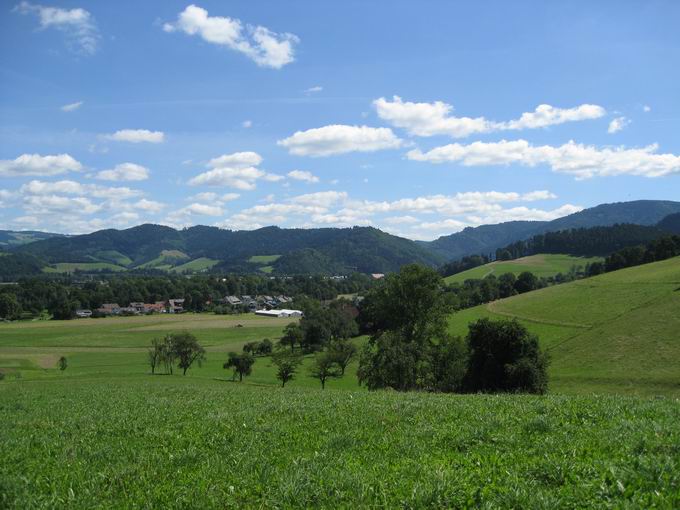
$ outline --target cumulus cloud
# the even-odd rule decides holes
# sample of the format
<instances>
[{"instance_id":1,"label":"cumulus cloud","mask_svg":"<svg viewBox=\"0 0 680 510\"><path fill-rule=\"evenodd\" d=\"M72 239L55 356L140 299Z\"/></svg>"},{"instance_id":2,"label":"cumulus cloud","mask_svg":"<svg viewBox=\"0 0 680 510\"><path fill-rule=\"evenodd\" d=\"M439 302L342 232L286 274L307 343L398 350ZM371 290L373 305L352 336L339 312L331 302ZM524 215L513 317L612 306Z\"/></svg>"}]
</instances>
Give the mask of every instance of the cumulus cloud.
<instances>
[{"instance_id":1,"label":"cumulus cloud","mask_svg":"<svg viewBox=\"0 0 680 510\"><path fill-rule=\"evenodd\" d=\"M319 178L308 171L298 170L294 170L289 172L288 172L287 176L292 179L296 180L303 181L310 183L319 183Z\"/></svg>"},{"instance_id":2,"label":"cumulus cloud","mask_svg":"<svg viewBox=\"0 0 680 510\"><path fill-rule=\"evenodd\" d=\"M104 138L109 140L136 143L163 143L165 135L162 131L152 131L144 129L123 129L109 135L105 135Z\"/></svg>"},{"instance_id":3,"label":"cumulus cloud","mask_svg":"<svg viewBox=\"0 0 680 510\"><path fill-rule=\"evenodd\" d=\"M60 108L63 112L70 112L74 111L78 109L84 104L82 100L78 102L72 103L64 105Z\"/></svg>"},{"instance_id":4,"label":"cumulus cloud","mask_svg":"<svg viewBox=\"0 0 680 510\"><path fill-rule=\"evenodd\" d=\"M149 178L149 171L146 167L132 163L123 163L115 166L113 169L103 170L96 174L96 178L103 180L114 181L141 181Z\"/></svg>"},{"instance_id":5,"label":"cumulus cloud","mask_svg":"<svg viewBox=\"0 0 680 510\"><path fill-rule=\"evenodd\" d=\"M246 191L255 189L257 179L272 182L283 180L283 176L266 172L256 167L262 162L261 156L254 152L241 152L225 155L210 160L207 166L210 170L196 176L189 181L190 185L224 186Z\"/></svg>"},{"instance_id":6,"label":"cumulus cloud","mask_svg":"<svg viewBox=\"0 0 680 510\"><path fill-rule=\"evenodd\" d=\"M82 170L82 164L67 154L52 155L42 156L38 154L24 154L13 160L0 160L0 176L49 176L61 174L69 172L78 172Z\"/></svg>"},{"instance_id":7,"label":"cumulus cloud","mask_svg":"<svg viewBox=\"0 0 680 510\"><path fill-rule=\"evenodd\" d=\"M22 14L34 14L38 16L40 27L42 29L54 28L66 34L68 45L75 51L84 55L92 55L96 53L100 36L95 22L91 14L86 10L81 8L65 9L34 4L27 1L21 1L14 10Z\"/></svg>"},{"instance_id":8,"label":"cumulus cloud","mask_svg":"<svg viewBox=\"0 0 680 510\"><path fill-rule=\"evenodd\" d=\"M195 5L189 5L179 14L176 22L164 24L163 29L167 32L179 31L192 36L197 35L207 42L232 49L245 55L260 66L278 69L294 61L294 47L299 41L298 37L289 33L276 33L263 26L244 25L239 19L219 16L209 16L208 11Z\"/></svg>"},{"instance_id":9,"label":"cumulus cloud","mask_svg":"<svg viewBox=\"0 0 680 510\"><path fill-rule=\"evenodd\" d=\"M134 204L134 207L141 210L153 213L159 212L165 208L165 204L156 201L144 199L142 199Z\"/></svg>"},{"instance_id":10,"label":"cumulus cloud","mask_svg":"<svg viewBox=\"0 0 680 510\"><path fill-rule=\"evenodd\" d=\"M629 125L631 121L625 117L621 116L613 119L609 124L608 129L608 134L613 134L622 130Z\"/></svg>"},{"instance_id":11,"label":"cumulus cloud","mask_svg":"<svg viewBox=\"0 0 680 510\"><path fill-rule=\"evenodd\" d=\"M648 177L657 177L680 173L680 157L673 154L657 154L658 145L654 144L641 148L609 147L600 148L576 143L572 141L560 146L534 146L522 139L513 141L485 142L476 142L466 145L456 143L438 147L424 153L417 149L407 152L408 159L433 163L456 162L466 166L482 166L515 164L531 167L543 164L549 166L553 171L574 175L578 180L599 176L610 176L626 174Z\"/></svg>"},{"instance_id":12,"label":"cumulus cloud","mask_svg":"<svg viewBox=\"0 0 680 510\"><path fill-rule=\"evenodd\" d=\"M382 97L372 102L379 117L396 127L406 129L409 134L424 137L438 135L446 135L456 138L466 137L473 134L489 133L495 131L533 129L570 122L599 118L606 114L605 109L597 105L585 104L572 108L560 108L545 104L540 105L532 112L524 112L519 119L503 122L490 121L483 117L459 117L452 115L453 106L441 101L430 103L405 102L398 96L393 96L392 101Z\"/></svg>"},{"instance_id":13,"label":"cumulus cloud","mask_svg":"<svg viewBox=\"0 0 680 510\"><path fill-rule=\"evenodd\" d=\"M136 197L142 194L141 191L125 187L109 187L92 184L83 184L75 181L65 180L50 182L36 180L32 180L21 186L20 192L25 195L39 195L62 194L84 196L91 198L100 198L114 200L118 201Z\"/></svg>"},{"instance_id":14,"label":"cumulus cloud","mask_svg":"<svg viewBox=\"0 0 680 510\"><path fill-rule=\"evenodd\" d=\"M281 146L287 148L291 154L302 156L327 156L352 152L372 152L385 149L394 149L402 146L402 140L395 136L390 128L376 128L364 126L336 125L329 125L324 127L295 132L292 136L276 142Z\"/></svg>"},{"instance_id":15,"label":"cumulus cloud","mask_svg":"<svg viewBox=\"0 0 680 510\"><path fill-rule=\"evenodd\" d=\"M313 86L305 90L304 92L309 95L323 91L323 88L324 87L316 85L318 86Z\"/></svg>"},{"instance_id":16,"label":"cumulus cloud","mask_svg":"<svg viewBox=\"0 0 680 510\"><path fill-rule=\"evenodd\" d=\"M646 113L650 112L652 110L650 106L648 105L644 105L643 107L643 111Z\"/></svg>"},{"instance_id":17,"label":"cumulus cloud","mask_svg":"<svg viewBox=\"0 0 680 510\"><path fill-rule=\"evenodd\" d=\"M242 127L248 129L246 128L251 128L253 124L251 120L246 120L242 122Z\"/></svg>"}]
</instances>

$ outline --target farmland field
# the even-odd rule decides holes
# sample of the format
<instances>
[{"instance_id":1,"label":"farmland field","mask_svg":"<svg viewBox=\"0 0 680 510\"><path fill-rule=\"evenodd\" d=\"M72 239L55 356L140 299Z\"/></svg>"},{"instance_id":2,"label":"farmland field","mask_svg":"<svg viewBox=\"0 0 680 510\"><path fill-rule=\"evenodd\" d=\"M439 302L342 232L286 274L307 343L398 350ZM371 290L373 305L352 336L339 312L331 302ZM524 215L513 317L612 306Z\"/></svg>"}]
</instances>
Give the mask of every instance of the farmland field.
<instances>
[{"instance_id":1,"label":"farmland field","mask_svg":"<svg viewBox=\"0 0 680 510\"><path fill-rule=\"evenodd\" d=\"M560 273L567 274L573 266L584 268L586 264L603 260L597 257L576 257L568 255L554 254L538 254L507 261L496 261L461 272L445 278L446 283L463 282L468 279L480 279L490 275L499 276L505 273L511 273L518 275L526 270L540 277L549 277Z\"/></svg>"},{"instance_id":2,"label":"farmland field","mask_svg":"<svg viewBox=\"0 0 680 510\"><path fill-rule=\"evenodd\" d=\"M67 263L57 263L52 266L44 266L43 271L47 273L72 273L76 271L99 271L103 270L110 271L125 271L126 268L118 265L106 262L81 262L71 263L65 262Z\"/></svg>"}]
</instances>

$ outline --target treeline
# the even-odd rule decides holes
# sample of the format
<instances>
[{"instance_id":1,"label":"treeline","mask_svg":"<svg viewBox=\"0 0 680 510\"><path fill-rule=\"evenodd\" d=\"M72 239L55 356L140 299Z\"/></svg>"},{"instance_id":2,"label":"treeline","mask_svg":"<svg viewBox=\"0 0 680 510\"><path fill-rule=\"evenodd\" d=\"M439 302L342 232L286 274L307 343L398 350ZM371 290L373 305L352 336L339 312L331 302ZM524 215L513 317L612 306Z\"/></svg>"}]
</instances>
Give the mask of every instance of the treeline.
<instances>
[{"instance_id":1,"label":"treeline","mask_svg":"<svg viewBox=\"0 0 680 510\"><path fill-rule=\"evenodd\" d=\"M489 263L490 261L489 257L484 255L472 255L461 258L462 259L449 262L439 268L439 273L444 277L454 275L473 268Z\"/></svg>"},{"instance_id":2,"label":"treeline","mask_svg":"<svg viewBox=\"0 0 680 510\"><path fill-rule=\"evenodd\" d=\"M0 286L0 303L14 301L18 306L18 314L37 315L46 310L56 318L73 318L76 309L83 308L94 310L104 303L117 303L125 307L131 302L151 303L176 298L185 298L184 310L199 312L213 310L226 295L285 295L293 297L305 296L319 300L333 300L337 295L361 292L369 288L373 282L368 276L355 273L343 279L332 279L319 276L302 276L287 278L271 278L254 275L239 276L235 275L219 276L202 275L190 277L173 276L139 277L121 275L99 280L78 281L71 278L29 278L20 280L16 285ZM1 318L18 318L15 305L6 304L14 310L11 317L0 314Z\"/></svg>"},{"instance_id":3,"label":"treeline","mask_svg":"<svg viewBox=\"0 0 680 510\"><path fill-rule=\"evenodd\" d=\"M369 342L361 352L358 373L359 380L371 389L391 388L400 391L416 390L442 392L521 392L544 393L547 388L547 374L548 358L539 348L538 339L515 321L494 321L483 319L471 324L466 339L449 335L447 319L454 308L445 291L441 276L434 271L417 265L408 265L397 274L389 275L382 284L370 291L362 303L360 319L371 335Z\"/></svg>"},{"instance_id":4,"label":"treeline","mask_svg":"<svg viewBox=\"0 0 680 510\"><path fill-rule=\"evenodd\" d=\"M605 272L613 271L624 268L668 259L680 255L680 236L673 235L664 237L650 242L644 246L634 246L625 248L614 253L607 257L601 269ZM601 268L593 268L591 264L590 272L596 274L595 271Z\"/></svg>"},{"instance_id":5,"label":"treeline","mask_svg":"<svg viewBox=\"0 0 680 510\"><path fill-rule=\"evenodd\" d=\"M536 235L526 240L518 241L496 250L496 260L510 260L540 253L567 254L575 256L605 256L626 247L643 244L668 234L656 227L628 224L617 224L612 226L571 229Z\"/></svg>"}]
</instances>

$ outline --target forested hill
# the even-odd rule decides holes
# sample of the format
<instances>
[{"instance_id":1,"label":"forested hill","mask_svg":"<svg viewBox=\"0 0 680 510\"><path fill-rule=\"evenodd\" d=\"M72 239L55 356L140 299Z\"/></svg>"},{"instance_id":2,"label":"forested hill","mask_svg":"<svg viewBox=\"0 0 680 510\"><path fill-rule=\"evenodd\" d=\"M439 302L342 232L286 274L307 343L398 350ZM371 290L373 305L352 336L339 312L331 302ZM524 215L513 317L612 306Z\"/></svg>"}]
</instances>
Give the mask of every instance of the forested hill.
<instances>
[{"instance_id":1,"label":"forested hill","mask_svg":"<svg viewBox=\"0 0 680 510\"><path fill-rule=\"evenodd\" d=\"M496 225L485 225L473 228L467 228L460 232L450 235L441 237L434 241L420 244L448 260L452 260L475 254L489 254L513 242L530 238L531 236L568 229L623 224L654 225L667 216L676 213L680 213L680 202L655 200L641 200L598 205L552 221L521 221L501 223Z\"/></svg>"},{"instance_id":2,"label":"forested hill","mask_svg":"<svg viewBox=\"0 0 680 510\"><path fill-rule=\"evenodd\" d=\"M22 231L0 230L0 247L6 247L17 246L46 239L57 236L61 236L61 234L57 234L37 231Z\"/></svg>"},{"instance_id":3,"label":"forested hill","mask_svg":"<svg viewBox=\"0 0 680 510\"><path fill-rule=\"evenodd\" d=\"M285 229L269 227L251 231L231 231L214 227L200 226L179 230L164 226L147 224L124 230L104 230L85 235L49 239L16 248L16 252L35 256L50 264L65 263L107 263L123 269L148 268L170 269L196 260L207 261L210 266L227 271L253 271L258 269L252 261L269 257L271 265L267 270L285 274L307 273L382 272L396 271L401 265L412 262L435 266L443 262L441 257L412 241L394 236L370 227L303 229Z\"/></svg>"}]
</instances>

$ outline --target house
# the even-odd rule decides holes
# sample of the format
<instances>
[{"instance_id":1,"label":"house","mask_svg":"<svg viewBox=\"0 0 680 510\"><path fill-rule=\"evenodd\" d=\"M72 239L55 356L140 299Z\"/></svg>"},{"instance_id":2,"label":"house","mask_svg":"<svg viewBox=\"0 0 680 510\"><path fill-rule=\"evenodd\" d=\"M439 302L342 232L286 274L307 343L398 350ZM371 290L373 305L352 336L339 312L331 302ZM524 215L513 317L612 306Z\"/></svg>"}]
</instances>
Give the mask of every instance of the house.
<instances>
[{"instance_id":1,"label":"house","mask_svg":"<svg viewBox=\"0 0 680 510\"><path fill-rule=\"evenodd\" d=\"M140 302L132 302L129 304L129 308L133 308L139 313L145 313L145 304Z\"/></svg>"},{"instance_id":2,"label":"house","mask_svg":"<svg viewBox=\"0 0 680 510\"><path fill-rule=\"evenodd\" d=\"M167 308L169 313L182 313L184 310L184 306L185 298L176 298L174 299L169 299Z\"/></svg>"},{"instance_id":3,"label":"house","mask_svg":"<svg viewBox=\"0 0 680 510\"><path fill-rule=\"evenodd\" d=\"M384 278L385 276L385 274L381 273L374 273L370 275L374 280L378 280Z\"/></svg>"},{"instance_id":4,"label":"house","mask_svg":"<svg viewBox=\"0 0 680 510\"><path fill-rule=\"evenodd\" d=\"M256 315L275 318L290 318L301 317L303 316L303 312L299 310L282 309L280 310L259 310L255 311Z\"/></svg>"},{"instance_id":5,"label":"house","mask_svg":"<svg viewBox=\"0 0 680 510\"><path fill-rule=\"evenodd\" d=\"M74 313L76 313L76 317L81 318L88 318L92 316L92 311L88 309L79 309Z\"/></svg>"},{"instance_id":6,"label":"house","mask_svg":"<svg viewBox=\"0 0 680 510\"><path fill-rule=\"evenodd\" d=\"M157 303L148 304L144 304L144 313L165 313L166 309L165 304L164 302L155 302Z\"/></svg>"},{"instance_id":7,"label":"house","mask_svg":"<svg viewBox=\"0 0 680 510\"><path fill-rule=\"evenodd\" d=\"M119 314L124 315L138 315L139 313L138 309L134 307L129 306L127 307L121 307L119 310Z\"/></svg>"},{"instance_id":8,"label":"house","mask_svg":"<svg viewBox=\"0 0 680 510\"><path fill-rule=\"evenodd\" d=\"M229 305L234 306L238 306L244 303L238 297L233 295L229 295L224 298L224 302Z\"/></svg>"},{"instance_id":9,"label":"house","mask_svg":"<svg viewBox=\"0 0 680 510\"><path fill-rule=\"evenodd\" d=\"M116 315L120 313L121 307L116 303L105 303L100 306L96 311L103 315Z\"/></svg>"}]
</instances>

